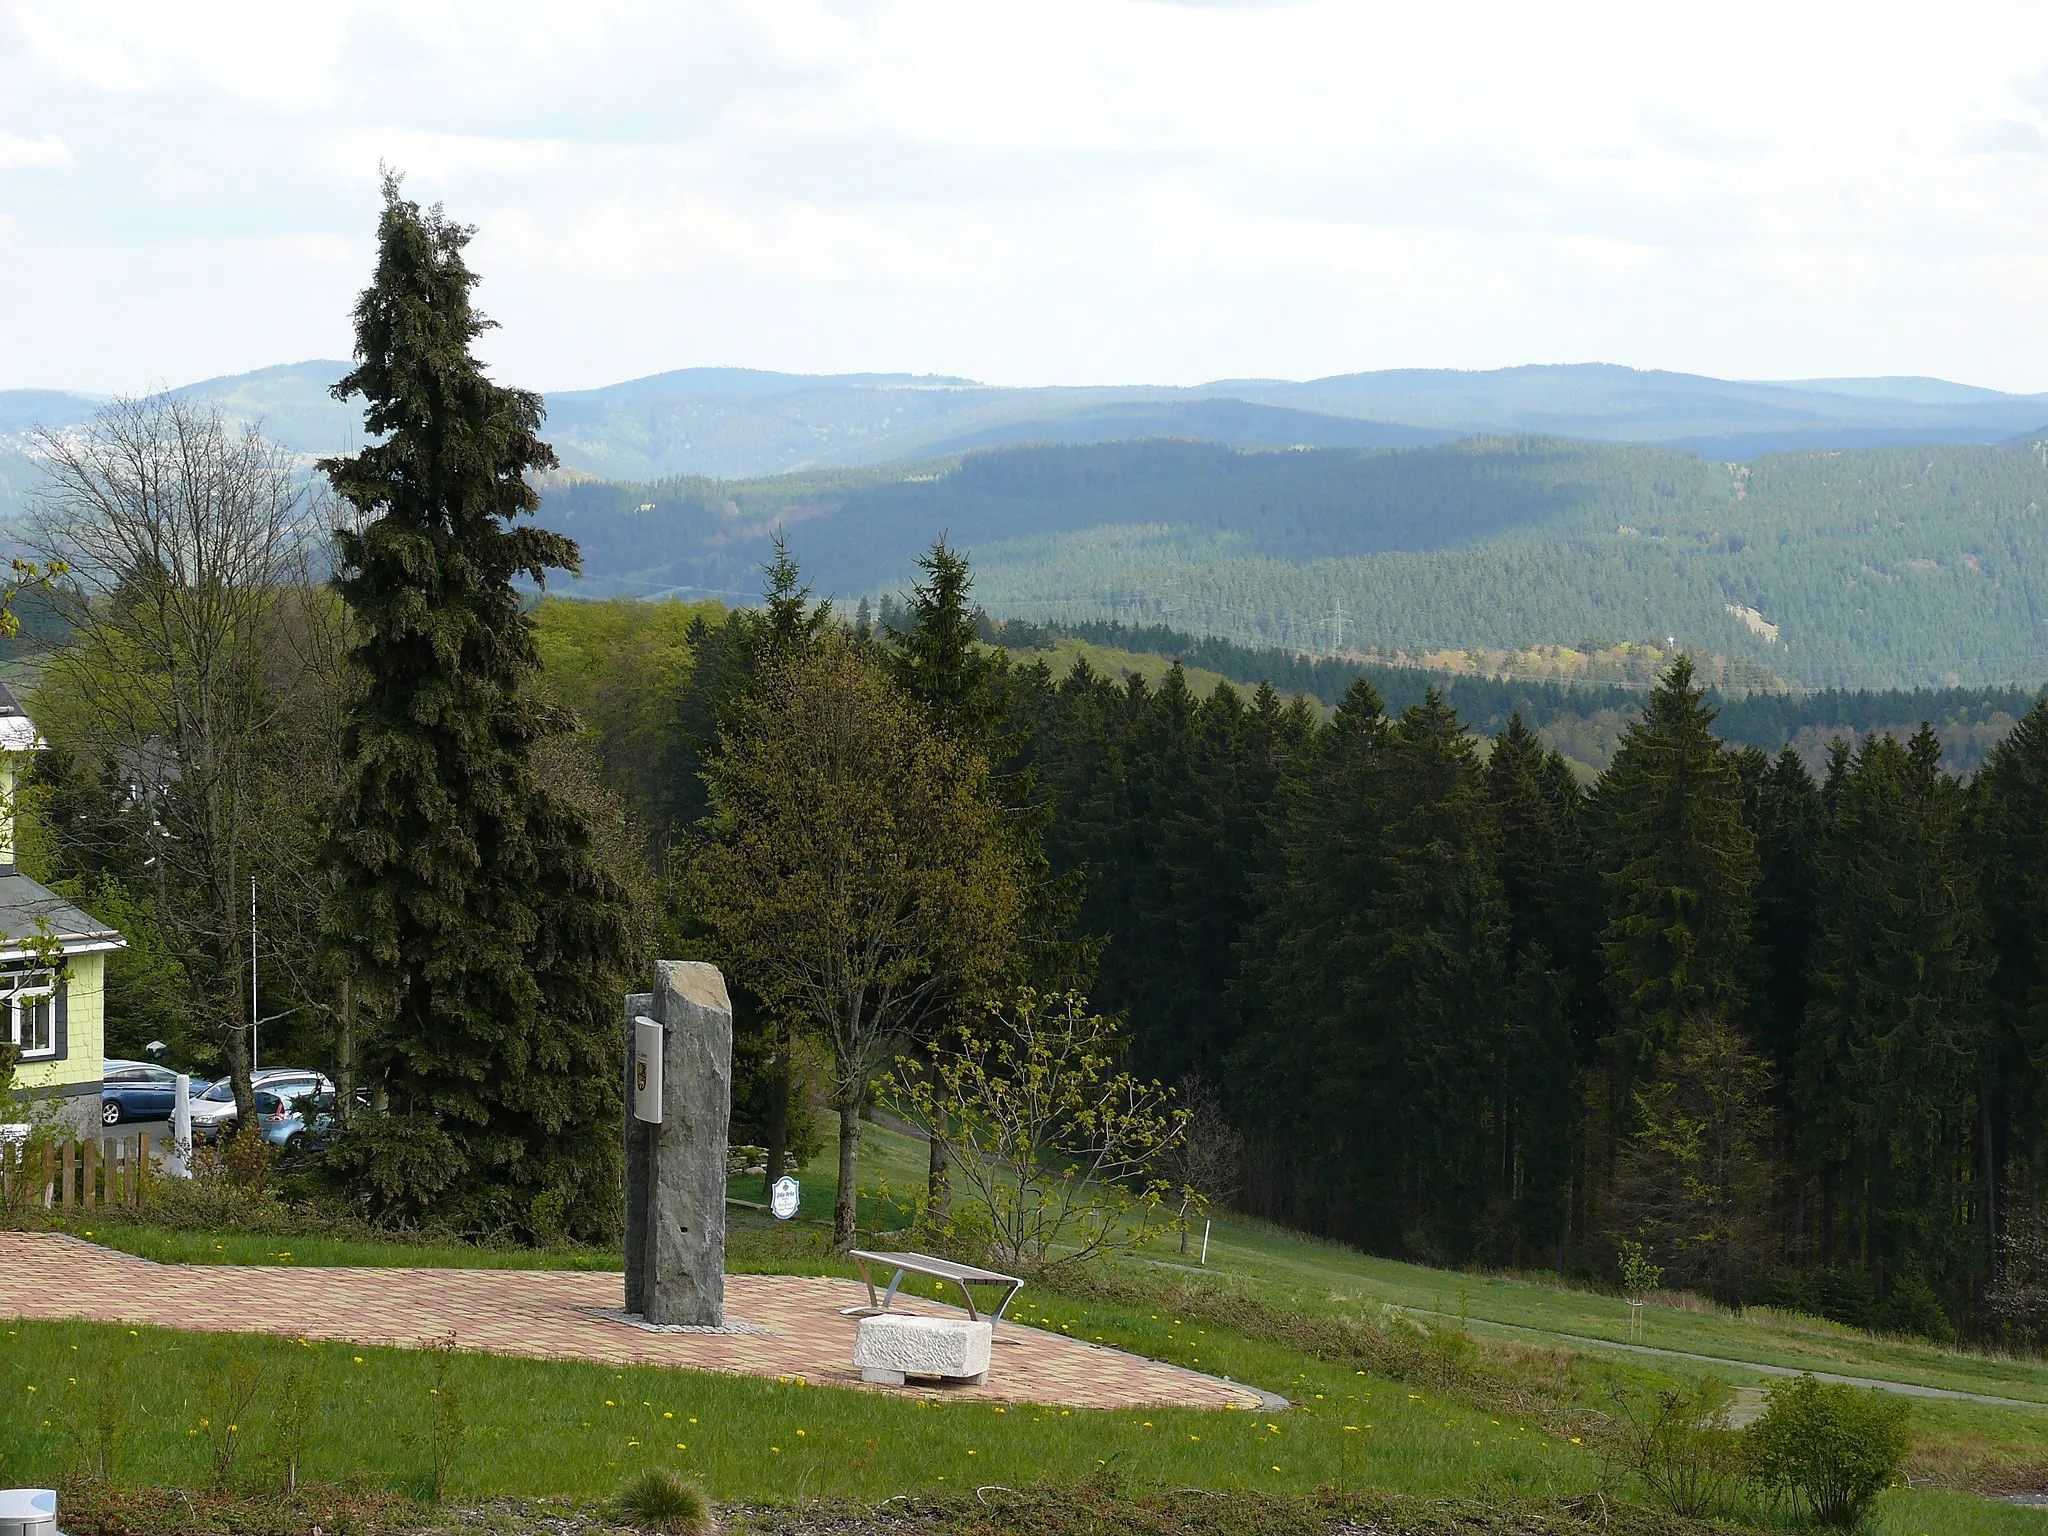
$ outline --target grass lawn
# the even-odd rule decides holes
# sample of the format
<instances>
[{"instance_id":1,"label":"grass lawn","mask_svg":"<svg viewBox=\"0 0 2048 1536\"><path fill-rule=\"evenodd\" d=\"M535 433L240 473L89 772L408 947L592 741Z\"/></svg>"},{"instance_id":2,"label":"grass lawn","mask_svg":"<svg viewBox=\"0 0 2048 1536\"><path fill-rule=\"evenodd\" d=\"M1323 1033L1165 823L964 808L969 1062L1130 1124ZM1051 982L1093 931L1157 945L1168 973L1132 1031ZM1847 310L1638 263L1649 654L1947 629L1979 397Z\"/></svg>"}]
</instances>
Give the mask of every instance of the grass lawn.
<instances>
[{"instance_id":1,"label":"grass lawn","mask_svg":"<svg viewBox=\"0 0 2048 1536\"><path fill-rule=\"evenodd\" d=\"M266 1467L291 1372L307 1372L316 1402L301 1476L327 1481L364 1480L411 1489L429 1480L437 1384L456 1393L467 1429L452 1465L451 1496L604 1495L636 1467L656 1461L700 1478L719 1500L879 1499L903 1492L990 1483L1072 1482L1106 1467L1141 1485L1305 1492L1325 1485L1447 1495L1482 1485L1539 1497L1591 1487L1596 1469L1584 1448L1538 1426L1352 1374L1272 1345L1219 1340L1219 1356L1246 1374L1292 1386L1301 1409L1283 1415L1187 1410L1102 1411L960 1403L703 1373L432 1353L81 1324L15 1323L0 1331L0 1481L35 1484L61 1476L76 1452L70 1427L92 1424L113 1380L126 1396L126 1434L117 1471L123 1481L205 1487L226 1436L250 1479L283 1475ZM263 1385L253 1403L237 1411L224 1395L237 1358L252 1363Z\"/></svg>"},{"instance_id":2,"label":"grass lawn","mask_svg":"<svg viewBox=\"0 0 2048 1536\"><path fill-rule=\"evenodd\" d=\"M460 1356L453 1368L469 1426L452 1485L461 1496L605 1493L632 1468L656 1458L701 1478L720 1500L867 1499L981 1483L1063 1483L1106 1467L1143 1485L1300 1492L1329 1485L1433 1496L1474 1492L1550 1497L1598 1487L1597 1461L1556 1427L1356 1373L1305 1351L1233 1331L1214 1316L1176 1317L1169 1302L1121 1304L1069 1295L1039 1283L1018 1298L1018 1319L1263 1386L1301 1405L1284 1416L1155 1411L1135 1414L920 1402L836 1389L692 1374ZM211 1440L197 1428L226 1351L252 1350L272 1375L300 1361L320 1385L319 1427L306 1475L414 1487L429 1467L432 1356L69 1325L18 1324L0 1345L0 1481L53 1477L73 1451L63 1426L82 1409L101 1367L76 1363L124 1353L121 1373L135 1381L126 1478L189 1485L207 1482ZM1185 1274L1175 1238L1122 1265L1161 1299L1178 1284L1224 1285L1276 1309L1311 1316L1374 1316L1382 1305L1465 1318L1470 1329L1545 1344L1627 1337L1623 1303L1533 1278L1466 1276L1385 1260L1239 1223L1216 1224L1206 1279ZM2048 1401L2048 1366L1871 1337L1821 1322L1649 1306L1644 1342L1721 1357L1725 1381L1754 1379L1740 1361L1778 1363ZM227 1232L196 1234L104 1219L68 1229L155 1260L244 1264L618 1268L618 1254ZM2048 1486L2048 1410L1920 1399L1914 1404L1915 1478L1951 1487L1999 1489ZM830 1147L803 1175L801 1220L786 1227L741 1207L730 1213L733 1269L852 1274L824 1249L835 1185ZM2048 1519L2036 1511L1925 1488L1888 1495L1878 1525L1884 1536L2048 1535ZM863 1146L863 1225L900 1228L924 1173L924 1147L915 1139L869 1125ZM1594 1399L1613 1386L1654 1387L1709 1367L1574 1345ZM269 1430L262 1397L245 1457L258 1458ZM759 1199L758 1178L733 1180L735 1197Z\"/></svg>"}]
</instances>

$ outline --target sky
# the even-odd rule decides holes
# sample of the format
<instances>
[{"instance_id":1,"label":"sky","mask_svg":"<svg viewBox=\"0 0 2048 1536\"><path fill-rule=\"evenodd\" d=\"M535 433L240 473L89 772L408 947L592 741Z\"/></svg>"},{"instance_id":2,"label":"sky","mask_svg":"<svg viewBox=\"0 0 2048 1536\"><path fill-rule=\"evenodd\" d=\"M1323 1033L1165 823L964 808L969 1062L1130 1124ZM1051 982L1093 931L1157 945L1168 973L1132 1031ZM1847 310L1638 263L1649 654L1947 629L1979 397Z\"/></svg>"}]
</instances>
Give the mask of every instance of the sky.
<instances>
[{"instance_id":1,"label":"sky","mask_svg":"<svg viewBox=\"0 0 2048 1536\"><path fill-rule=\"evenodd\" d=\"M1530 4L1525 0L1312 0L1299 4L1107 0L774 0L490 0L486 3L0 0L0 386L130 391L351 350L348 309L370 268L380 162L403 171L409 194L475 224L481 303L504 327L480 348L505 381L556 391L700 365L957 374L999 383L1183 383L1242 376L1302 378L1377 368L1601 361L1756 379L1923 373L2014 391L2048 391L2048 3Z\"/></svg>"}]
</instances>

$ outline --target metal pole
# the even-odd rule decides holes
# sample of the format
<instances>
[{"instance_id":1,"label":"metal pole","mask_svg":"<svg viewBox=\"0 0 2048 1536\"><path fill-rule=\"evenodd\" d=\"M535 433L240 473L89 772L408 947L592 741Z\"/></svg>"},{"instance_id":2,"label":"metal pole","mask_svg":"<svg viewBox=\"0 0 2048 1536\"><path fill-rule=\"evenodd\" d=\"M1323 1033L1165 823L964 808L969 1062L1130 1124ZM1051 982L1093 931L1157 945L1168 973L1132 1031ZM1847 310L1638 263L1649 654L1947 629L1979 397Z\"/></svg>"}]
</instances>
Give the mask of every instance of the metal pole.
<instances>
[{"instance_id":1,"label":"metal pole","mask_svg":"<svg viewBox=\"0 0 2048 1536\"><path fill-rule=\"evenodd\" d=\"M252 1029L250 1070L253 1077L258 1068L258 1037L260 1022L258 1011L257 982L257 880L251 875L251 965L250 988L251 1024Z\"/></svg>"}]
</instances>

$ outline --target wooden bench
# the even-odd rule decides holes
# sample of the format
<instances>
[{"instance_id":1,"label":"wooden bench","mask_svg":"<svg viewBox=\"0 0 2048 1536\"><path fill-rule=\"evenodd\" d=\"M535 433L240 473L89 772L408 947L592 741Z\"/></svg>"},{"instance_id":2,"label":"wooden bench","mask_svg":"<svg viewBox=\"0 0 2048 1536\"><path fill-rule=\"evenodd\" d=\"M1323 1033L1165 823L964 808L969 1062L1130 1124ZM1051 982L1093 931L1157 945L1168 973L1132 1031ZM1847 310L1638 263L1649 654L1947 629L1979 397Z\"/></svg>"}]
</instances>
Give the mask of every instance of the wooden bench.
<instances>
[{"instance_id":1,"label":"wooden bench","mask_svg":"<svg viewBox=\"0 0 2048 1536\"><path fill-rule=\"evenodd\" d=\"M962 1292L970 1321L982 1321L983 1315L977 1308L971 1286L978 1284L1004 1285L1008 1288L1000 1303L986 1316L992 1325L999 1320L1024 1283L1020 1278L929 1255L904 1252L883 1252L854 1249L849 1252L868 1290L869 1304L843 1309L841 1315L859 1317L876 1316L888 1312L907 1273L957 1284ZM894 1269L884 1293L878 1299L870 1264Z\"/></svg>"}]
</instances>

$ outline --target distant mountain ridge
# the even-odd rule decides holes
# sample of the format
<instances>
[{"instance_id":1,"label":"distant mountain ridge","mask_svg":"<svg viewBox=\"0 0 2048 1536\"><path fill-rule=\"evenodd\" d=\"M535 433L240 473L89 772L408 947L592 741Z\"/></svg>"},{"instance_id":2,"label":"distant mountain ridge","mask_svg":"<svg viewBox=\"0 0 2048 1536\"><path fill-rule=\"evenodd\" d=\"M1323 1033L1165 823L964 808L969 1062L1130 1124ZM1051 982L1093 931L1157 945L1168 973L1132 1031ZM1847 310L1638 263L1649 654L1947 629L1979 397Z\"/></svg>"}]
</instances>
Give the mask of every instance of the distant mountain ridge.
<instances>
[{"instance_id":1,"label":"distant mountain ridge","mask_svg":"<svg viewBox=\"0 0 2048 1536\"><path fill-rule=\"evenodd\" d=\"M1597 651L1622 641L1718 654L1805 687L1872 688L2041 683L2048 669L2048 456L1977 444L1786 452L1734 465L1663 447L1550 438L1475 436L1420 448L1251 451L1180 439L1004 447L902 466L827 470L741 481L678 477L652 483L562 479L548 488L541 516L581 545L584 595L756 597L772 533L782 528L816 592L845 601L902 590L914 576L914 557L943 532L975 562L978 598L998 617L1072 624L1107 618L1222 637L1247 645L1365 658L1426 655L1486 668L1486 653L1556 646Z\"/></svg>"},{"instance_id":2,"label":"distant mountain ridge","mask_svg":"<svg viewBox=\"0 0 2048 1536\"><path fill-rule=\"evenodd\" d=\"M597 388L550 393L547 434L568 466L605 479L653 480L679 473L741 479L802 470L883 464L1017 442L1088 443L1147 436L1193 436L1238 447L1413 447L1471 434L1539 435L1679 447L1725 462L1777 451L1916 443L1999 443L2048 424L2048 395L2017 395L1920 377L1755 382L1603 364L1545 364L1481 371L1402 368L1310 380L1227 379L1194 386L999 386L954 376L881 373L806 375L723 367L685 368ZM179 386L174 394L217 397L239 419L259 420L277 441L308 455L348 450L361 439L360 412L326 393L347 364L313 359ZM0 454L19 453L33 427L70 427L88 418L99 401L74 391L0 390Z\"/></svg>"},{"instance_id":3,"label":"distant mountain ridge","mask_svg":"<svg viewBox=\"0 0 2048 1536\"><path fill-rule=\"evenodd\" d=\"M817 592L845 599L902 589L917 554L943 531L974 556L980 599L1005 618L1157 624L1294 650L1397 656L1578 646L1596 640L1696 647L1809 687L1932 686L2048 678L2048 449L2036 452L2048 401L1922 379L1743 383L1590 364L1466 373L1417 369L1306 381L1223 381L1193 389L992 387L943 376L867 374L821 377L696 368L548 398L548 433L568 471L545 481L542 517L581 543L585 593L755 595L770 536L784 527ZM344 365L317 360L187 385L306 457L355 446L360 417L326 393ZM31 426L75 427L96 403L75 393L0 392L0 519L17 511L37 472L24 450ZM1734 442L1800 449L1751 456Z\"/></svg>"}]
</instances>

